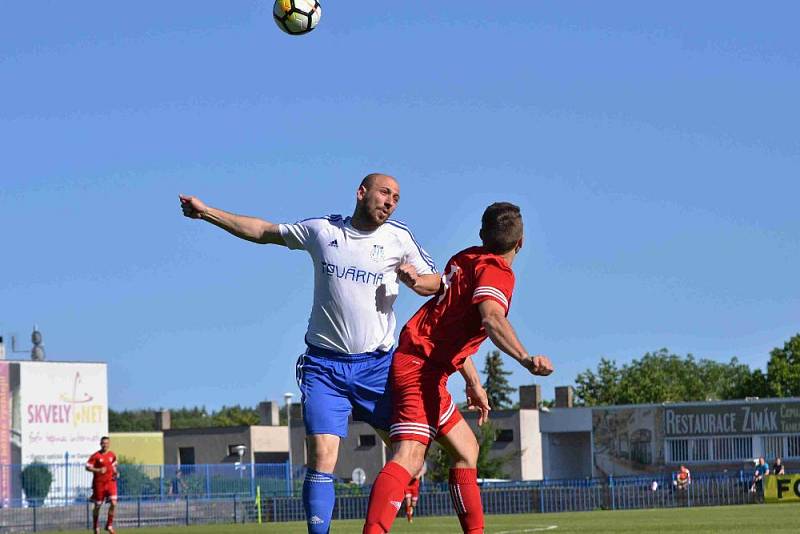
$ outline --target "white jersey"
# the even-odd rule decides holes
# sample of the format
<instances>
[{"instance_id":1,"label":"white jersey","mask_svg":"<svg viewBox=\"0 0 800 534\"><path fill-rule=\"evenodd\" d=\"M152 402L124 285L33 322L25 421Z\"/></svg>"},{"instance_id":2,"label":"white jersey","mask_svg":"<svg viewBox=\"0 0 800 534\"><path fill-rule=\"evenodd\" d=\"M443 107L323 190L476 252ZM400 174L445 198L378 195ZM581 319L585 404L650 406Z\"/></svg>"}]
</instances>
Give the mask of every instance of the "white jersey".
<instances>
[{"instance_id":1,"label":"white jersey","mask_svg":"<svg viewBox=\"0 0 800 534\"><path fill-rule=\"evenodd\" d=\"M315 276L314 301L305 342L315 346L347 354L355 354L389 349L393 346L396 321L393 309L399 290L396 268L405 262L413 265L419 274L428 274L436 272L433 260L419 245L405 224L389 219L375 231L359 231L351 226L351 219L337 214L323 217L307 219L294 224L279 224L281 234L289 249L305 249L312 258Z\"/></svg>"}]
</instances>

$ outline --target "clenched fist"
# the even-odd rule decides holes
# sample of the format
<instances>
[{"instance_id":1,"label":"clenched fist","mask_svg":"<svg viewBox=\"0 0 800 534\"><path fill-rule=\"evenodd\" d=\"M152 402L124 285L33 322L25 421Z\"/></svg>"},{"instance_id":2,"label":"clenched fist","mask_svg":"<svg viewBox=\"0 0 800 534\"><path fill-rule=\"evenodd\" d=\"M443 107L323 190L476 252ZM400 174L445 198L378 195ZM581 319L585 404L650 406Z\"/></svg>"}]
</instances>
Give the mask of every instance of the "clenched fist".
<instances>
[{"instance_id":1,"label":"clenched fist","mask_svg":"<svg viewBox=\"0 0 800 534\"><path fill-rule=\"evenodd\" d=\"M550 375L553 371L553 366L549 358L543 355L535 355L527 358L520 363L533 375L544 376Z\"/></svg>"},{"instance_id":2,"label":"clenched fist","mask_svg":"<svg viewBox=\"0 0 800 534\"><path fill-rule=\"evenodd\" d=\"M419 276L414 266L406 263L407 264L401 264L396 270L399 280L410 288L414 288L418 282Z\"/></svg>"},{"instance_id":3,"label":"clenched fist","mask_svg":"<svg viewBox=\"0 0 800 534\"><path fill-rule=\"evenodd\" d=\"M198 197L183 195L179 195L182 210L184 216L195 219L200 219L204 213L209 209Z\"/></svg>"}]
</instances>

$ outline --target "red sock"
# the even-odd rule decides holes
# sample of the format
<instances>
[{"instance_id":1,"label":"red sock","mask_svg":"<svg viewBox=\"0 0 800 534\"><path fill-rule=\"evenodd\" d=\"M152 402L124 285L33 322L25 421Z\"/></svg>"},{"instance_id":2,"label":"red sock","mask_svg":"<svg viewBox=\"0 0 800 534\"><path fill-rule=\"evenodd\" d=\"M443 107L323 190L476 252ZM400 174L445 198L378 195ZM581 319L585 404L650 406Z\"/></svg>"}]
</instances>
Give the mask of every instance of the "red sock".
<instances>
[{"instance_id":1,"label":"red sock","mask_svg":"<svg viewBox=\"0 0 800 534\"><path fill-rule=\"evenodd\" d=\"M113 525L114 515L114 511L109 510L107 518L106 528L114 526Z\"/></svg>"},{"instance_id":2,"label":"red sock","mask_svg":"<svg viewBox=\"0 0 800 534\"><path fill-rule=\"evenodd\" d=\"M463 468L450 468L449 482L451 498L460 523L464 533L475 534L483 534L484 520L480 493L477 483L477 469Z\"/></svg>"},{"instance_id":3,"label":"red sock","mask_svg":"<svg viewBox=\"0 0 800 534\"><path fill-rule=\"evenodd\" d=\"M390 461L384 467L377 477L372 488L363 534L383 534L390 531L392 523L395 519L402 504L405 489L412 477L400 464Z\"/></svg>"}]
</instances>

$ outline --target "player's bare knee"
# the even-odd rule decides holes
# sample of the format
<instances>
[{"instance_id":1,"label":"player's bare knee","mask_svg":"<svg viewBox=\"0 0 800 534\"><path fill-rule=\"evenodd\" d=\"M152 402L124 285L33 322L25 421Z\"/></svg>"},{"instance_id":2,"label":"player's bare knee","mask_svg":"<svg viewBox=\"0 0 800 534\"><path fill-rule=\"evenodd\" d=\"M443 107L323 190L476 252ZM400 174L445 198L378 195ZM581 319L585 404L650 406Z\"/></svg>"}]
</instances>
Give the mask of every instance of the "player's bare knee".
<instances>
[{"instance_id":1,"label":"player's bare knee","mask_svg":"<svg viewBox=\"0 0 800 534\"><path fill-rule=\"evenodd\" d=\"M476 443L474 446L471 444L462 444L460 447L450 452L452 466L458 468L476 468L479 454L479 448Z\"/></svg>"},{"instance_id":2,"label":"player's bare knee","mask_svg":"<svg viewBox=\"0 0 800 534\"><path fill-rule=\"evenodd\" d=\"M309 466L313 469L320 472L329 473L334 471L337 460L337 455L336 451L332 451L325 449L315 451L315 454L311 455L309 459Z\"/></svg>"},{"instance_id":3,"label":"player's bare knee","mask_svg":"<svg viewBox=\"0 0 800 534\"><path fill-rule=\"evenodd\" d=\"M320 472L331 473L334 469L338 458L339 438L335 436L319 435L309 436L308 444L309 446L309 467Z\"/></svg>"},{"instance_id":4,"label":"player's bare knee","mask_svg":"<svg viewBox=\"0 0 800 534\"><path fill-rule=\"evenodd\" d=\"M391 460L401 465L413 476L420 472L424 463L426 449L425 445L419 442L411 440L399 441L395 448L395 452Z\"/></svg>"}]
</instances>

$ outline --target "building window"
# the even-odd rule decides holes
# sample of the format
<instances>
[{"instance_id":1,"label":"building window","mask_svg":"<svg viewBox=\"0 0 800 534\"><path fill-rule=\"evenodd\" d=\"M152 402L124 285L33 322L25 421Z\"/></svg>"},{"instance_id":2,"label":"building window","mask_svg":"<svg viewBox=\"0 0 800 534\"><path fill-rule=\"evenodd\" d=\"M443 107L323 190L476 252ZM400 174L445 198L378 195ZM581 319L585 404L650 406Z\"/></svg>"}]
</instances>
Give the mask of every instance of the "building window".
<instances>
[{"instance_id":1,"label":"building window","mask_svg":"<svg viewBox=\"0 0 800 534\"><path fill-rule=\"evenodd\" d=\"M648 465L652 463L652 451L651 447L652 439L652 434L650 430L644 429L640 429L632 433L630 445L631 445L631 458L629 459L644 465Z\"/></svg>"},{"instance_id":2,"label":"building window","mask_svg":"<svg viewBox=\"0 0 800 534\"><path fill-rule=\"evenodd\" d=\"M736 461L751 460L753 457L753 436L745 437L724 437L714 438L714 452L711 460L718 461Z\"/></svg>"},{"instance_id":3,"label":"building window","mask_svg":"<svg viewBox=\"0 0 800 534\"><path fill-rule=\"evenodd\" d=\"M787 437L787 458L800 458L800 435L793 435Z\"/></svg>"},{"instance_id":4,"label":"building window","mask_svg":"<svg viewBox=\"0 0 800 534\"><path fill-rule=\"evenodd\" d=\"M513 442L514 436L513 429L499 429L496 434L495 442Z\"/></svg>"},{"instance_id":5,"label":"building window","mask_svg":"<svg viewBox=\"0 0 800 534\"><path fill-rule=\"evenodd\" d=\"M376 436L373 434L362 435L359 435L358 446L363 448L372 447L376 445Z\"/></svg>"},{"instance_id":6,"label":"building window","mask_svg":"<svg viewBox=\"0 0 800 534\"><path fill-rule=\"evenodd\" d=\"M285 464L288 460L288 452L254 452L254 462L257 464Z\"/></svg>"},{"instance_id":7,"label":"building window","mask_svg":"<svg viewBox=\"0 0 800 534\"><path fill-rule=\"evenodd\" d=\"M668 461L670 463L680 463L687 462L689 458L689 439L674 439L672 440L668 440L668 446L667 450L669 454Z\"/></svg>"},{"instance_id":8,"label":"building window","mask_svg":"<svg viewBox=\"0 0 800 534\"><path fill-rule=\"evenodd\" d=\"M762 451L764 456L767 458L775 458L779 457L783 458L785 456L784 451L784 444L785 436L761 436Z\"/></svg>"},{"instance_id":9,"label":"building window","mask_svg":"<svg viewBox=\"0 0 800 534\"><path fill-rule=\"evenodd\" d=\"M709 453L710 447L710 440L706 438L694 438L692 446L692 461L707 461L711 458Z\"/></svg>"},{"instance_id":10,"label":"building window","mask_svg":"<svg viewBox=\"0 0 800 534\"><path fill-rule=\"evenodd\" d=\"M195 447L180 447L178 451L179 453L179 465L195 465Z\"/></svg>"},{"instance_id":11,"label":"building window","mask_svg":"<svg viewBox=\"0 0 800 534\"><path fill-rule=\"evenodd\" d=\"M228 456L239 457L239 451L242 450L242 456L244 456L247 451L247 447L243 444L228 444Z\"/></svg>"}]
</instances>

